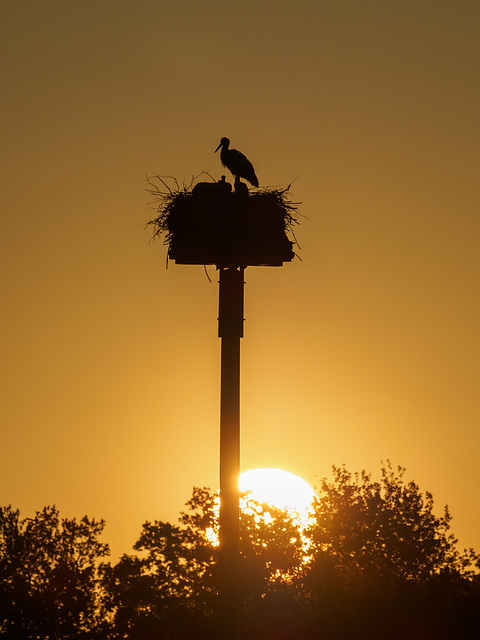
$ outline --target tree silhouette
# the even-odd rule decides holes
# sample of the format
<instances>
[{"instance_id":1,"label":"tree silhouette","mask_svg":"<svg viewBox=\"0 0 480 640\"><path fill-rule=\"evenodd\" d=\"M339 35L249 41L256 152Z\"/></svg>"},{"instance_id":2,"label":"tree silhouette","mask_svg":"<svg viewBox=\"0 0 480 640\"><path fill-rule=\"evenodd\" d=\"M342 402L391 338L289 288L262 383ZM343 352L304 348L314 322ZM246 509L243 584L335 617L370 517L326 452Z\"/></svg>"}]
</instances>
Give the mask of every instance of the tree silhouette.
<instances>
[{"instance_id":1,"label":"tree silhouette","mask_svg":"<svg viewBox=\"0 0 480 640\"><path fill-rule=\"evenodd\" d=\"M134 546L141 556L124 555L116 566L110 568L106 576L107 588L113 596L115 619L115 637L158 637L182 637L187 634L189 629L198 629L202 618L210 618L212 607L212 573L216 551L208 537L208 530L217 526L214 506L215 496L206 489L194 489L193 496L187 503L190 511L180 517L181 526L159 521L144 523L140 537Z\"/></svg>"},{"instance_id":2,"label":"tree silhouette","mask_svg":"<svg viewBox=\"0 0 480 640\"><path fill-rule=\"evenodd\" d=\"M388 584L399 579L412 579L420 583L436 575L448 572L464 576L472 575L473 567L478 557L471 549L460 552L456 547L458 540L449 532L451 517L447 506L442 517L436 517L433 512L434 503L432 495L428 492L422 494L414 481L406 483L403 478L406 469L399 467L396 472L388 462L381 470L382 476L380 482L374 482L365 471L353 475L344 468L333 467L334 477L333 483L322 480L317 489L317 497L315 503L315 522L309 531L314 559L326 555L334 560L336 565L349 572L349 579L369 577L382 589Z\"/></svg>"},{"instance_id":3,"label":"tree silhouette","mask_svg":"<svg viewBox=\"0 0 480 640\"><path fill-rule=\"evenodd\" d=\"M153 637L161 633L168 638L190 637L192 628L197 639L203 633L209 637L215 630L217 603L218 496L207 488L194 488L192 498L185 504L188 508L179 518L180 526L160 521L144 523L140 537L134 546L141 556L124 555L118 564L110 569L107 578L109 591L114 594L115 612L115 627L118 637ZM303 541L298 526L286 512L267 505L261 505L247 496L243 500L241 523L241 581L239 592L248 610L268 593L277 593L282 586L290 582L301 566Z\"/></svg>"},{"instance_id":4,"label":"tree silhouette","mask_svg":"<svg viewBox=\"0 0 480 640\"><path fill-rule=\"evenodd\" d=\"M353 475L343 467L333 467L333 481L322 480L318 485L312 521L304 532L288 512L244 498L241 516L241 582L239 586L246 637L284 639L383 638L405 640L418 637L448 639L476 637L479 631L480 596L478 578L474 568L479 558L472 550L458 551L456 538L449 532L451 517L446 507L442 516L435 516L431 493L421 493L417 483L404 481L405 469L395 469L389 464L381 466L381 481L376 482L364 471ZM217 496L208 489L196 488L176 526L163 522L145 523L135 548L141 556L125 556L111 571L111 592L116 594L115 626L121 638L185 638L214 637L216 605L216 569L218 517Z\"/></svg>"},{"instance_id":5,"label":"tree silhouette","mask_svg":"<svg viewBox=\"0 0 480 640\"><path fill-rule=\"evenodd\" d=\"M431 493L422 493L415 482L405 480L405 469L383 464L379 482L364 471L352 474L343 467L333 467L333 480L318 482L313 516L306 529L287 511L256 502L248 494L242 498L239 596L242 604L241 631L248 640L334 640L352 638L359 640L473 640L480 637L480 600L479 557L472 549L460 551L450 529L451 517L447 508L436 516ZM115 565L99 563L109 547L99 541L104 521L61 519L55 507L48 507L34 517L20 520L19 512L7 507L0 511L0 639L20 639L188 640L219 637L217 623L218 495L206 488L195 488L177 525L161 521L145 522L132 554L122 556Z\"/></svg>"},{"instance_id":6,"label":"tree silhouette","mask_svg":"<svg viewBox=\"0 0 480 640\"><path fill-rule=\"evenodd\" d=\"M98 539L104 527L104 522L84 517L78 522L74 519L60 519L58 510L54 507L46 507L32 518L20 519L19 511L5 506L0 511L0 637L7 639L22 638L68 639L93 638L101 631L105 617L105 610L99 559L109 554L109 547Z\"/></svg>"},{"instance_id":7,"label":"tree silhouette","mask_svg":"<svg viewBox=\"0 0 480 640\"><path fill-rule=\"evenodd\" d=\"M307 534L310 540L311 560L304 574L304 595L309 603L311 616L330 630L332 637L341 629L348 634L355 630L356 636L376 637L386 633L391 638L408 638L416 633L415 629L423 629L427 637L463 638L469 627L475 626L479 600L478 585L474 568L480 558L472 549L458 551L456 538L450 532L451 516L446 506L441 517L433 515L433 496L428 492L422 495L416 482L404 482L405 468L399 467L395 470L389 462L381 467L381 482L376 482L364 471L353 475L343 467L333 467L334 481L322 480L316 489L315 518Z\"/></svg>"}]
</instances>

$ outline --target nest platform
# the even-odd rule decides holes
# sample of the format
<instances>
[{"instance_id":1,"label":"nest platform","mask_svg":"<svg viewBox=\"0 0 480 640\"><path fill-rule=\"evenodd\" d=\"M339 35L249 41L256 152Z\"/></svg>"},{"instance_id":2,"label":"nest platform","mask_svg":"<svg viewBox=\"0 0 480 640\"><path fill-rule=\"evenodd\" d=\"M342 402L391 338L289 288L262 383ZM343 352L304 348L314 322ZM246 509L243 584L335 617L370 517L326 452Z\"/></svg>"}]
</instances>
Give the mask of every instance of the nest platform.
<instances>
[{"instance_id":1,"label":"nest platform","mask_svg":"<svg viewBox=\"0 0 480 640\"><path fill-rule=\"evenodd\" d=\"M161 191L154 179L148 179L148 190L159 202L157 211L159 215L148 223L154 230L154 238L162 236L164 244L168 246L168 258L179 264L214 265L218 267L279 266L295 257L293 247L296 242L289 239L288 232L294 237L293 226L298 224L295 205L288 200L287 190L261 189L250 193L245 183L237 182L233 191L230 184L224 180L217 182L200 182L190 189ZM159 179L165 187L164 179Z\"/></svg>"}]
</instances>

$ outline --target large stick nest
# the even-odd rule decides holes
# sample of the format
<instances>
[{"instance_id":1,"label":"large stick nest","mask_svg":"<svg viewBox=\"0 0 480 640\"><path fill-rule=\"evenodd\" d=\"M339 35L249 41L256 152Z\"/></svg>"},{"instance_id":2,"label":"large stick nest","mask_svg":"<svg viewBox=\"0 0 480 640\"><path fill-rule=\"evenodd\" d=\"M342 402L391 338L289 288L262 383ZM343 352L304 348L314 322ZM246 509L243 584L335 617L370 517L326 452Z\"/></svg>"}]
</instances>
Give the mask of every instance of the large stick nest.
<instances>
[{"instance_id":1,"label":"large stick nest","mask_svg":"<svg viewBox=\"0 0 480 640\"><path fill-rule=\"evenodd\" d=\"M153 239L161 238L168 247L168 257L182 264L214 264L218 266L279 265L286 261L291 261L294 256L293 245L297 244L293 228L298 222L297 203L290 202L288 189L259 189L250 193L245 183L237 182L235 192L224 179L218 182L197 182L180 188L176 180L170 177L153 176L147 178L147 191L152 197L158 216L147 223L153 230Z\"/></svg>"}]
</instances>

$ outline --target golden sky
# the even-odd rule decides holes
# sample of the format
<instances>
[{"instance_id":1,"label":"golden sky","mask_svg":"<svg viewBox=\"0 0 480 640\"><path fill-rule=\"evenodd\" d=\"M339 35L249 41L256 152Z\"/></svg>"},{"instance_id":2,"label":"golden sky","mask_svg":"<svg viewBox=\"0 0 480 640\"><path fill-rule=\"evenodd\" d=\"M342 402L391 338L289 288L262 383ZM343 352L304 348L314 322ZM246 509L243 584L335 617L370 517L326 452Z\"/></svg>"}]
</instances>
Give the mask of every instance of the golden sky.
<instances>
[{"instance_id":1,"label":"golden sky","mask_svg":"<svg viewBox=\"0 0 480 640\"><path fill-rule=\"evenodd\" d=\"M242 469L277 466L310 480L329 475L332 464L378 472L381 459L406 466L408 476L433 493L439 513L446 502L454 515L453 528L462 545L480 548L479 482L480 284L479 150L480 146L480 4L473 0L257 1L193 0L3 0L0 7L2 165L1 170L2 368L0 502L18 507L24 516L55 503L63 515L105 518L113 556L130 551L146 519L174 520L195 485L218 487L219 357L216 272L210 267L211 284L202 267L165 265L166 249L142 227L153 216L144 187L145 174L175 175L180 182L207 170L217 179L224 171L214 150L224 135L253 162L261 186L285 186L297 177L291 192L306 217L297 232L303 258L281 268L246 269L245 336L242 342Z\"/></svg>"}]
</instances>

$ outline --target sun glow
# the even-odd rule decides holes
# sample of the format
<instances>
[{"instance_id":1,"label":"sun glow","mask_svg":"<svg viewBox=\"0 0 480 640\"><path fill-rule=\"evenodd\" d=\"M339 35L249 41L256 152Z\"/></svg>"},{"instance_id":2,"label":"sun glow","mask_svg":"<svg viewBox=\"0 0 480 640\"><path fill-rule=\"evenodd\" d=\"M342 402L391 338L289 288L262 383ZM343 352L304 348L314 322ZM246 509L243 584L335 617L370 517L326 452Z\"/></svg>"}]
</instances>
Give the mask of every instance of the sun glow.
<instances>
[{"instance_id":1,"label":"sun glow","mask_svg":"<svg viewBox=\"0 0 480 640\"><path fill-rule=\"evenodd\" d=\"M311 517L312 513L312 503L314 496L314 490L305 480L298 476L284 470L272 468L263 468L246 471L240 474L239 481L240 492L248 492L255 501L268 504L281 509L285 509L300 520L301 525L306 525Z\"/></svg>"},{"instance_id":2,"label":"sun glow","mask_svg":"<svg viewBox=\"0 0 480 640\"><path fill-rule=\"evenodd\" d=\"M312 502L315 494L313 488L302 478L284 470L273 468L262 468L245 471L239 475L239 489L241 493L246 493L256 502L269 505L289 512L293 519L299 521L301 530L309 524L313 516ZM218 533L210 526L206 531L206 537L213 546L219 546ZM220 499L218 495L215 501L215 509L217 516L220 510ZM247 509L246 501L243 497L240 502L240 508L243 510ZM267 513L262 516L268 518Z\"/></svg>"}]
</instances>

